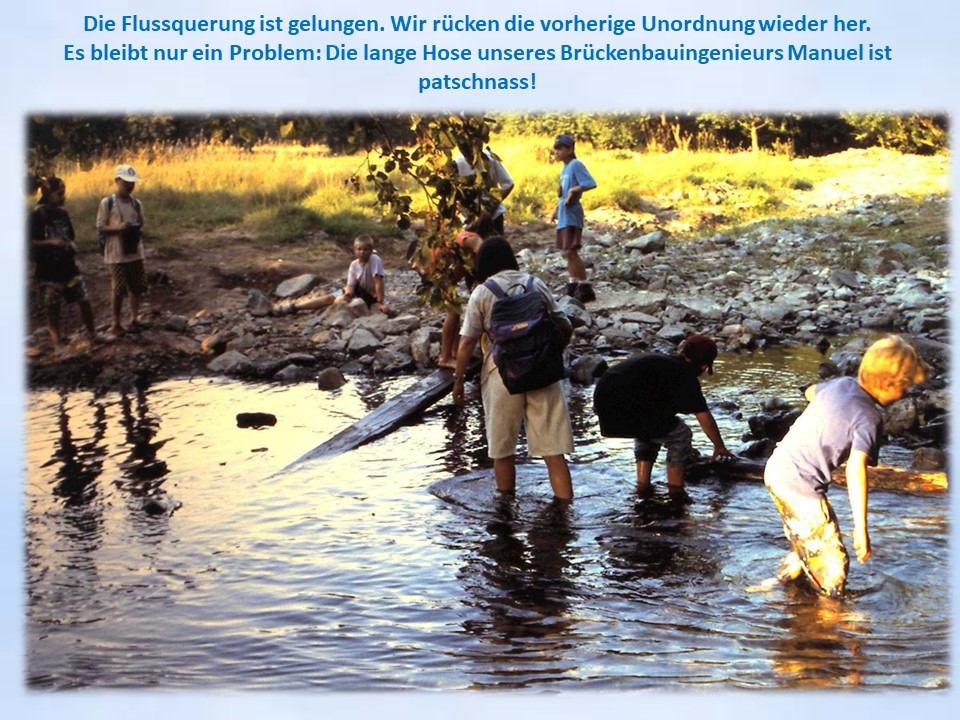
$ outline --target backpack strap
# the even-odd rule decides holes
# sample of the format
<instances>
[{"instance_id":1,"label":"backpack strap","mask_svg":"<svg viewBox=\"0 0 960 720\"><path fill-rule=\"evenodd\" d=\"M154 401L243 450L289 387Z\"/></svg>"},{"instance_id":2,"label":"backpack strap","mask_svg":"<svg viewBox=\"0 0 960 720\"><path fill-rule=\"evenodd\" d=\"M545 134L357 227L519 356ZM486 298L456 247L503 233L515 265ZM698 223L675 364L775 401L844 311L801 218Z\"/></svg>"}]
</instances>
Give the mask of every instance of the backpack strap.
<instances>
[{"instance_id":1,"label":"backpack strap","mask_svg":"<svg viewBox=\"0 0 960 720\"><path fill-rule=\"evenodd\" d=\"M140 202L136 197L131 197L130 199L138 215L138 221L141 225L143 220L142 215L142 207ZM116 198L115 194L112 194L107 197L108 220L109 222L109 215L112 211L115 203Z\"/></svg>"},{"instance_id":2,"label":"backpack strap","mask_svg":"<svg viewBox=\"0 0 960 720\"><path fill-rule=\"evenodd\" d=\"M495 282L491 277L483 283L483 286L492 292L498 299L503 298L506 294L499 284Z\"/></svg>"}]
</instances>

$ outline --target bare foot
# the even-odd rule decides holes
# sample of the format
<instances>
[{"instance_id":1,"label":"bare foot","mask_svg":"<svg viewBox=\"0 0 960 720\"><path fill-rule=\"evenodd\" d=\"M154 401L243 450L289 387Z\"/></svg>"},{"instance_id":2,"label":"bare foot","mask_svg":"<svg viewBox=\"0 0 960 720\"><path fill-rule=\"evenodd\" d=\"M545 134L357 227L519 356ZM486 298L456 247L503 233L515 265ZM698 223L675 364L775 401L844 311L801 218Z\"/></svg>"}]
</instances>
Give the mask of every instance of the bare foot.
<instances>
[{"instance_id":1,"label":"bare foot","mask_svg":"<svg viewBox=\"0 0 960 720\"><path fill-rule=\"evenodd\" d=\"M454 369L456 368L456 359L454 358L452 359L440 359L437 364L439 368Z\"/></svg>"}]
</instances>

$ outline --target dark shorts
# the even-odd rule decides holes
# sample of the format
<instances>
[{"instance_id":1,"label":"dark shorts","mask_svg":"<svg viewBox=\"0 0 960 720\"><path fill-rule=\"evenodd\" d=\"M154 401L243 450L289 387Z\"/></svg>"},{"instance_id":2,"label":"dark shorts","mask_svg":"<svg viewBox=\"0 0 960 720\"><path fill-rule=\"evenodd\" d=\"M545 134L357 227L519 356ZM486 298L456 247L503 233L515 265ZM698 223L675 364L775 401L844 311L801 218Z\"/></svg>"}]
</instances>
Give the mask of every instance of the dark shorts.
<instances>
[{"instance_id":1,"label":"dark shorts","mask_svg":"<svg viewBox=\"0 0 960 720\"><path fill-rule=\"evenodd\" d=\"M40 281L39 286L42 300L46 307L59 307L62 302L73 303L85 301L88 297L85 280L81 274L66 282Z\"/></svg>"},{"instance_id":2,"label":"dark shorts","mask_svg":"<svg viewBox=\"0 0 960 720\"><path fill-rule=\"evenodd\" d=\"M368 291L358 285L355 285L352 291L355 297L362 299L366 304L368 308L378 303L376 297Z\"/></svg>"},{"instance_id":3,"label":"dark shorts","mask_svg":"<svg viewBox=\"0 0 960 720\"><path fill-rule=\"evenodd\" d=\"M771 496L783 520L784 532L793 550L782 560L780 572L786 580L791 564L800 563L804 574L814 589L822 595L837 598L842 596L849 567L849 559L834 510L826 498L811 498L788 494L778 495L768 486Z\"/></svg>"},{"instance_id":4,"label":"dark shorts","mask_svg":"<svg viewBox=\"0 0 960 720\"><path fill-rule=\"evenodd\" d=\"M655 462L662 445L667 447L666 465L671 466L685 467L693 460L692 433L688 426L677 417L675 426L667 433L662 436L654 438L636 438L634 444L635 461Z\"/></svg>"},{"instance_id":5,"label":"dark shorts","mask_svg":"<svg viewBox=\"0 0 960 720\"><path fill-rule=\"evenodd\" d=\"M556 249L563 250L577 249L581 247L582 235L582 228L575 226L567 226L556 231Z\"/></svg>"},{"instance_id":6,"label":"dark shorts","mask_svg":"<svg viewBox=\"0 0 960 720\"><path fill-rule=\"evenodd\" d=\"M129 292L137 296L144 295L147 290L147 282L144 263L141 259L135 261L109 265L111 284L114 293Z\"/></svg>"}]
</instances>

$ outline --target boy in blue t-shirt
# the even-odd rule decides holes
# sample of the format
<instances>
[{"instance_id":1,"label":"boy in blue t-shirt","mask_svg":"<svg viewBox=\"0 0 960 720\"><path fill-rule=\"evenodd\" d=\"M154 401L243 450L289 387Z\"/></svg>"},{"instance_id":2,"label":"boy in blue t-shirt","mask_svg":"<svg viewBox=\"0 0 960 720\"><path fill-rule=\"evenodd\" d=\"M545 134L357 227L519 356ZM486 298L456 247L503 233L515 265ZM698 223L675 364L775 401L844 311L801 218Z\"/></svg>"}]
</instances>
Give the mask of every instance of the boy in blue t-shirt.
<instances>
[{"instance_id":1,"label":"boy in blue t-shirt","mask_svg":"<svg viewBox=\"0 0 960 720\"><path fill-rule=\"evenodd\" d=\"M575 297L584 302L595 300L596 296L587 278L585 265L579 255L584 221L584 210L580 200L582 193L596 188L597 184L585 166L576 156L574 146L574 138L568 134L561 134L555 139L554 150L556 159L564 163L561 173L558 194L559 198L551 219L557 222L556 239L556 248L562 251L566 260L569 279L566 290L567 295Z\"/></svg>"},{"instance_id":2,"label":"boy in blue t-shirt","mask_svg":"<svg viewBox=\"0 0 960 720\"><path fill-rule=\"evenodd\" d=\"M854 546L859 562L864 563L872 555L867 527L867 465L875 466L882 437L882 418L879 408L901 399L908 389L925 378L925 365L913 347L897 336L890 336L873 344L863 356L857 378L841 377L808 387L805 394L810 403L775 449L766 466L764 476L765 483L783 519L785 533L793 549L782 561L777 577L783 584L804 574L818 594L836 598L843 594L849 563L836 516L826 496L835 469L846 462L846 482L852 510Z\"/></svg>"}]
</instances>

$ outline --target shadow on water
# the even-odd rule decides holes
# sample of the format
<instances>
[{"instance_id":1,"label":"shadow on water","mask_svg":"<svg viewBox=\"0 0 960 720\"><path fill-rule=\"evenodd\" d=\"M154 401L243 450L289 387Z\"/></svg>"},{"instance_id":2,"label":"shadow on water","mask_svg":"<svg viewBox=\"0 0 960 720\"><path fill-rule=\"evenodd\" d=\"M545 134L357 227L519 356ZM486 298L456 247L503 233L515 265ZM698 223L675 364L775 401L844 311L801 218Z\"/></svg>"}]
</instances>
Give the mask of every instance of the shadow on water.
<instances>
[{"instance_id":1,"label":"shadow on water","mask_svg":"<svg viewBox=\"0 0 960 720\"><path fill-rule=\"evenodd\" d=\"M467 673L484 677L474 681L474 687L515 688L550 682L552 678L573 672L577 664L568 655L574 644L570 634L576 623L569 613L571 600L579 591L570 575L576 565L573 544L577 537L569 523L570 507L560 502L547 503L529 522L520 521L513 497L501 497L497 500L493 519L486 523L486 537L480 540L459 574L466 595L465 604L480 610L484 618L464 621L462 629L480 639L480 649L472 652L468 658L476 668Z\"/></svg>"}]
</instances>

